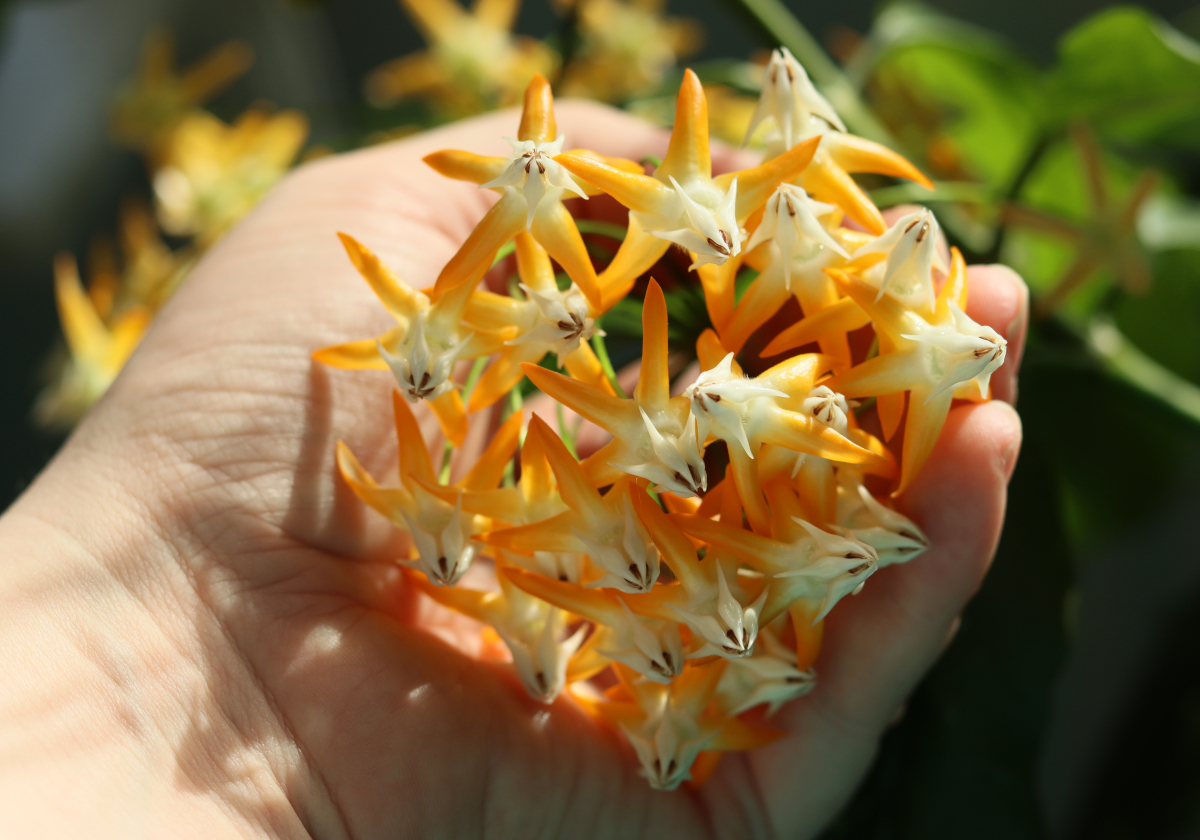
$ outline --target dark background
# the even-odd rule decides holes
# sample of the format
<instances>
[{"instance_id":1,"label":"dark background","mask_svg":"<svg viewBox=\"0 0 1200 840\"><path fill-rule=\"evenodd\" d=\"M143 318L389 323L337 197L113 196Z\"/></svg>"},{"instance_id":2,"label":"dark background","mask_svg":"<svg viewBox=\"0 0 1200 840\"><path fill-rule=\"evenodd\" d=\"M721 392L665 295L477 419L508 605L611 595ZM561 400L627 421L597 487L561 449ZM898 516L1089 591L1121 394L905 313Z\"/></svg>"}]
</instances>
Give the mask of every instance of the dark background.
<instances>
[{"instance_id":1,"label":"dark background","mask_svg":"<svg viewBox=\"0 0 1200 840\"><path fill-rule=\"evenodd\" d=\"M1044 460L1029 458L1019 465L1012 491L1013 520L988 583L964 620L963 631L885 742L880 762L833 837L1098 838L1200 837L1200 584L1200 556L1195 537L1200 488L1195 469L1145 528L1073 558L1062 537L1053 477L1039 471ZM421 47L420 39L394 0L333 0L323 4L258 0L0 0L0 510L19 494L62 441L32 428L28 414L39 384L38 368L58 335L50 273L52 256L64 248L83 256L94 234L113 231L121 197L150 192L138 156L113 146L107 132L107 107L114 90L136 71L142 37L154 25L174 30L183 65L230 37L248 40L258 55L253 69L209 107L227 119L258 99L304 110L313 122L312 140L342 149L388 119L361 104L360 81L376 65ZM1107 4L1088 0L938 0L931 6L999 33L1036 64L1050 64L1060 34ZM669 3L669 13L700 19L708 38L696 60L746 57L771 44L749 20L717 0ZM842 26L865 34L877 9L875 2L787 3L817 37L826 40ZM1061 410L1073 400L1035 371L1025 371L1022 387L1022 411ZM528 0L516 29L544 37L560 24L545 0ZM1143 3L1191 35L1200 31L1200 13L1184 0ZM1061 562L1048 569L1043 560L1048 544ZM1030 440L1026 446L1053 448L1060 440ZM1104 451L1096 451L1098 471L1104 470Z\"/></svg>"}]
</instances>

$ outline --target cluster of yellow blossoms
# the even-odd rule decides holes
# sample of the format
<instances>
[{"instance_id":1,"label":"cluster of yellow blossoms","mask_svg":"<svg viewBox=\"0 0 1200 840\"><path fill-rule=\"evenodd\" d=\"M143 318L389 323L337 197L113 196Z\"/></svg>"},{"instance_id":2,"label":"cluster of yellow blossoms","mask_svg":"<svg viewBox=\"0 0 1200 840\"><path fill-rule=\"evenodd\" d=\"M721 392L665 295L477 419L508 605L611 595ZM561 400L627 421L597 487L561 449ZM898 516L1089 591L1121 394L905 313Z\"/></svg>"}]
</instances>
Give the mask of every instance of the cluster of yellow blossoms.
<instances>
[{"instance_id":1,"label":"cluster of yellow blossoms","mask_svg":"<svg viewBox=\"0 0 1200 840\"><path fill-rule=\"evenodd\" d=\"M142 154L154 189L154 213L138 202L127 202L120 215L119 262L105 243L93 251L86 288L73 257L61 254L54 265L56 297L68 353L57 366L33 410L39 426L69 429L108 388L142 337L154 313L167 301L200 255L245 215L290 168L308 134L308 121L300 112L251 109L230 126L199 106L246 72L252 60L250 48L237 41L220 46L181 74L173 69L173 41L165 32L154 32L147 38L139 76L117 95L112 117L114 139ZM189 241L172 250L159 232Z\"/></svg>"},{"instance_id":2,"label":"cluster of yellow blossoms","mask_svg":"<svg viewBox=\"0 0 1200 840\"><path fill-rule=\"evenodd\" d=\"M520 6L519 0L477 0L469 10L454 0L398 0L429 47L390 61L375 69L365 80L365 98L381 108L414 98L424 99L442 118L453 119L516 103L534 75L557 76L563 93L617 103L657 87L679 58L697 50L703 34L696 21L663 17L664 0L555 0L555 9L566 16L577 44L562 56L547 43L512 31Z\"/></svg>"},{"instance_id":3,"label":"cluster of yellow blossoms","mask_svg":"<svg viewBox=\"0 0 1200 840\"><path fill-rule=\"evenodd\" d=\"M934 215L921 209L889 226L848 173L868 170L928 183L909 163L887 149L845 133L836 114L785 49L768 64L755 124L770 121L766 160L754 169L712 176L706 101L697 77L685 74L668 153L649 175L643 165L583 150L562 152L548 83L539 76L529 85L512 155L506 159L445 150L425 159L438 172L494 190L500 199L424 293L404 283L354 238L341 236L354 264L398 322L382 336L319 350L315 358L338 367L391 369L400 387L394 399L401 484L382 488L342 444L337 454L341 473L357 495L412 537L407 575L428 596L487 625L530 695L547 704L562 693L626 734L651 785L666 789L705 778L721 751L749 749L776 738L763 715L812 689L823 619L881 566L910 561L929 546L920 528L871 491L901 495L922 469L954 399L987 400L990 374L1005 361L1005 339L966 315L967 271L959 253L946 254ZM690 254L714 328L703 333L696 348L701 372L677 397L670 394L667 301L651 279L643 303L643 351L636 388L627 398L590 344L600 334L595 320L621 300L673 244ZM524 379L613 438L583 460L541 418L513 411L465 478L453 485L435 469L409 404L427 400L450 443L462 445L470 414L501 402ZM611 262L597 274L565 199L609 194L629 210L628 232ZM816 345L753 377L744 376L735 358L749 338L794 296L804 316L773 337L763 356ZM514 245L520 290L507 297L476 287L510 241ZM483 591L456 585L482 556L491 556L498 587ZM475 359L466 406L454 375L457 361ZM872 398L882 440L858 425ZM847 336L870 325L875 335L869 352ZM738 272L758 272L739 300L734 290ZM899 460L888 446L907 413ZM721 481L709 472L728 459ZM568 278L557 283L552 259Z\"/></svg>"}]
</instances>

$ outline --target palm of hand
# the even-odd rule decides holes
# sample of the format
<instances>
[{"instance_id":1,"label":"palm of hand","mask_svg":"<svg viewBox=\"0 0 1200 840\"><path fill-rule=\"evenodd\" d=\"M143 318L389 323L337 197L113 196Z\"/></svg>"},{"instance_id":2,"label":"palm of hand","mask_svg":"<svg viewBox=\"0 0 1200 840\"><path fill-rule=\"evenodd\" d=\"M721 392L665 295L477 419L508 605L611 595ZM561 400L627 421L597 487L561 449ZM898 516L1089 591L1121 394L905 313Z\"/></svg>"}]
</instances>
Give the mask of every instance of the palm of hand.
<instances>
[{"instance_id":1,"label":"palm of hand","mask_svg":"<svg viewBox=\"0 0 1200 840\"><path fill-rule=\"evenodd\" d=\"M956 407L924 473L905 498L904 508L928 532L935 548L910 565L886 569L830 616L817 690L772 719L788 736L764 750L725 757L715 777L698 789L664 794L646 787L619 736L597 725L563 699L548 707L535 703L501 670L480 665L435 637L390 563L389 536L336 479L333 444L343 438L377 476L395 462L388 375L332 372L309 361L314 348L379 333L390 323L346 259L333 233L344 229L377 251L398 274L418 286L428 285L488 206L483 192L439 177L421 164L421 155L448 146L487 152L516 121L506 113L313 166L286 182L200 266L160 320L122 378L73 439L62 461L81 451L116 452L114 474L144 512L145 529L124 550L178 563L177 609L165 620L186 642L203 686L181 704L188 724L176 750L182 782L212 799L229 819L287 835L305 828L317 837L699 837L810 836L843 804L870 761L878 736L946 641L956 617L990 563L1002 520L1005 489L1021 434L1014 412L1001 404ZM1012 399L1023 331L1024 297L1018 280L1000 269L976 269L972 275L971 315L1007 335L1013 355L993 381L997 397ZM597 106L563 103L558 115L569 142L628 157L661 151L666 139L648 126Z\"/></svg>"}]
</instances>

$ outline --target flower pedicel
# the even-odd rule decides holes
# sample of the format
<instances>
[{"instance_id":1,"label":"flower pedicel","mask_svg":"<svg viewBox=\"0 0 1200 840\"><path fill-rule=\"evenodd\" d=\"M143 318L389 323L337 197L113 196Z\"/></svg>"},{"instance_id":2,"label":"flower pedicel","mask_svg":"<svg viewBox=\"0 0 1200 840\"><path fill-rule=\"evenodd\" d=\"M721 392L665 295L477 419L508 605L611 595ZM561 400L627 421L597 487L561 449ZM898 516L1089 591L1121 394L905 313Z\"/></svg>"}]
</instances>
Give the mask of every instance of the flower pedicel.
<instances>
[{"instance_id":1,"label":"flower pedicel","mask_svg":"<svg viewBox=\"0 0 1200 840\"><path fill-rule=\"evenodd\" d=\"M340 444L338 468L358 496L412 536L406 574L428 596L489 626L531 698L548 703L563 695L625 734L649 784L663 790L704 781L723 751L753 749L781 735L763 724L779 706L812 690L824 618L883 566L911 561L930 545L921 528L893 507L929 458L953 399L988 400L991 375L1005 360L1005 339L966 315L967 267L956 250L947 258L933 213L921 208L889 227L847 173L866 170L928 183L922 174L892 151L850 135L789 53L780 49L769 63L755 123L768 123L768 160L753 169L712 177L705 96L695 74L685 72L668 154L655 170L586 150L563 152L547 80L534 77L509 159L444 150L426 158L438 172L497 191L500 199L424 293L392 274L365 246L342 234L350 258L398 323L387 333L316 351L317 360L340 367L390 370L395 377L401 484L382 488ZM596 323L673 244L689 252L713 325L696 344L701 373L672 398L668 370L668 312L663 290L650 279L642 306L643 355L632 397L621 397L590 343L603 334ZM438 479L409 404L428 401L451 445L461 446L471 414L499 403L509 415L465 479L452 486ZM565 200L607 193L629 209L629 230L612 261L597 273ZM558 434L535 415L522 435L519 389L524 378L561 405L613 435L611 442L578 461L562 422ZM772 338L762 354L796 353L754 377L743 374L736 354L791 297L803 316ZM476 287L507 243L514 242L519 282L507 296ZM459 582L480 557L493 563L500 588L480 592ZM860 426L857 411L874 398L882 439ZM878 348L866 354L846 334L872 326ZM734 282L743 265L759 273L735 305ZM465 388L454 377L456 361L479 359ZM904 440L892 440L906 414Z\"/></svg>"}]
</instances>

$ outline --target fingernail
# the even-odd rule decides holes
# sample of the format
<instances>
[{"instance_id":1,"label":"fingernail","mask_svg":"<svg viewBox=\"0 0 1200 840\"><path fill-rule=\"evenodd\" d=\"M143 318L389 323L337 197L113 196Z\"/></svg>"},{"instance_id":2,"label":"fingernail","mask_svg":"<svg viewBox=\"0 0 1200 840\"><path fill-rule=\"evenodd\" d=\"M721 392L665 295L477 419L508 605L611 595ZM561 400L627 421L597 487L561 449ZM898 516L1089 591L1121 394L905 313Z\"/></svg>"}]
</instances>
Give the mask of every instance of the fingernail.
<instances>
[{"instance_id":1,"label":"fingernail","mask_svg":"<svg viewBox=\"0 0 1200 840\"><path fill-rule=\"evenodd\" d=\"M1017 461L1023 436L1021 419L1017 411L1008 403L1000 401L994 401L995 410L1007 412L1011 418L1008 423L1011 430L1011 438L1008 443L1004 445L1000 452L1000 468L1006 482L1010 481Z\"/></svg>"}]
</instances>

